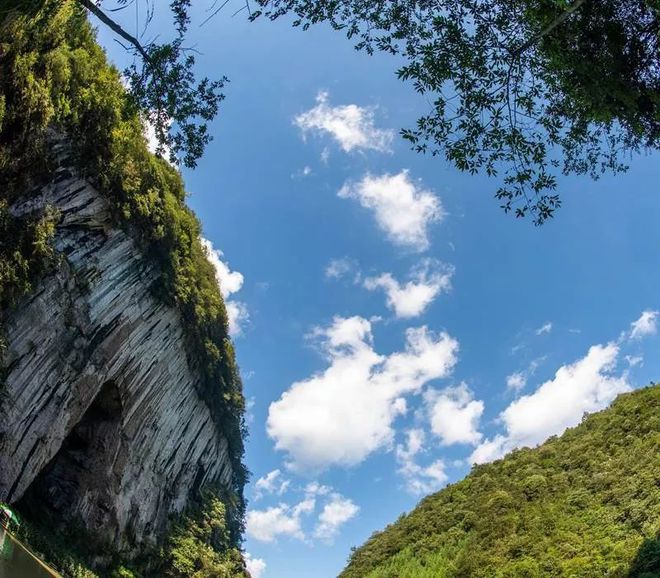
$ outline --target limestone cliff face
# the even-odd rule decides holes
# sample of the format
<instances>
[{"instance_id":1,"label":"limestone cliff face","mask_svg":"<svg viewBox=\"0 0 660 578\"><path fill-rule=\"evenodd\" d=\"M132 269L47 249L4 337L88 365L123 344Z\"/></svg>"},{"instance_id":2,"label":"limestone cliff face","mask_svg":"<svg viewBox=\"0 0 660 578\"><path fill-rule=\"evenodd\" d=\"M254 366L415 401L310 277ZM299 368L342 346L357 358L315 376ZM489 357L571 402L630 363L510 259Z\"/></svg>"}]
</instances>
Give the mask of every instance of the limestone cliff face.
<instances>
[{"instance_id":1,"label":"limestone cliff face","mask_svg":"<svg viewBox=\"0 0 660 578\"><path fill-rule=\"evenodd\" d=\"M107 202L89 183L77 177L72 169L60 168L51 184L25 204L12 207L16 213L32 210L35 206L52 205L61 213L54 244L61 257L55 271L48 275L6 320L8 373L0 411L0 500L47 508L59 518L79 520L121 551L132 552L142 543L156 541L163 534L169 513L182 510L193 491L206 481L229 486L232 474L226 441L214 425L209 408L198 394L199 378L186 353L181 315L154 296L153 287L160 279L128 234L113 226Z\"/></svg>"}]
</instances>

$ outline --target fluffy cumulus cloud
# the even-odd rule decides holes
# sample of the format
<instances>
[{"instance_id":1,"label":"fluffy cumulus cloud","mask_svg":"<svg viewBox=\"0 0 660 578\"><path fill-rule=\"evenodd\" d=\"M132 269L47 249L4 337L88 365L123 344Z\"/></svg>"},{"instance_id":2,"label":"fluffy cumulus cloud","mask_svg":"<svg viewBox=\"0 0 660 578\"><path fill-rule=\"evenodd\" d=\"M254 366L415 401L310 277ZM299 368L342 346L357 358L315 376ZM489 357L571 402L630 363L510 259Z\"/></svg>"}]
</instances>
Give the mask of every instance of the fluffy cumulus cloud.
<instances>
[{"instance_id":1,"label":"fluffy cumulus cloud","mask_svg":"<svg viewBox=\"0 0 660 578\"><path fill-rule=\"evenodd\" d=\"M306 487L303 499L293 505L283 503L261 510L249 510L246 515L246 531L249 536L261 542L274 542L281 536L287 536L302 540L306 539L302 526L302 517L313 513L316 508L316 499L318 495L324 495L326 487L317 484Z\"/></svg>"},{"instance_id":2,"label":"fluffy cumulus cloud","mask_svg":"<svg viewBox=\"0 0 660 578\"><path fill-rule=\"evenodd\" d=\"M612 342L606 345L596 345L591 347L586 356L571 364L560 367L555 374L554 378L542 384L534 393L521 397L509 405L499 416L507 432L481 443L472 454L471 461L475 463L482 463L496 459L512 449L523 446L533 446L543 441L550 436L561 434L566 428L577 425L585 412L594 412L603 409L619 394L631 389L625 373L621 375L614 374L620 348Z\"/></svg>"},{"instance_id":3,"label":"fluffy cumulus cloud","mask_svg":"<svg viewBox=\"0 0 660 578\"><path fill-rule=\"evenodd\" d=\"M290 484L290 480L284 478L280 470L276 469L255 481L255 499L258 500L266 494L273 494L282 495L288 488Z\"/></svg>"},{"instance_id":4,"label":"fluffy cumulus cloud","mask_svg":"<svg viewBox=\"0 0 660 578\"><path fill-rule=\"evenodd\" d=\"M406 484L406 490L415 495L423 495L440 489L447 483L448 477L445 471L445 463L441 460L437 460L426 466L422 466L417 463L417 458L424 450L425 435L423 430L415 428L406 432L406 443L396 445L396 458L399 465L398 473L404 477Z\"/></svg>"},{"instance_id":5,"label":"fluffy cumulus cloud","mask_svg":"<svg viewBox=\"0 0 660 578\"><path fill-rule=\"evenodd\" d=\"M393 137L393 131L375 128L374 109L370 107L361 107L354 104L335 106L329 105L329 96L327 92L320 92L317 97L315 107L295 117L294 124L300 128L304 135L310 132L323 133L331 135L346 153L355 150L366 150L370 149L385 152L389 152Z\"/></svg>"},{"instance_id":6,"label":"fluffy cumulus cloud","mask_svg":"<svg viewBox=\"0 0 660 578\"><path fill-rule=\"evenodd\" d=\"M529 366L526 369L512 373L506 377L506 381L507 389L518 392L525 388L528 380L536 371L540 365L545 359L545 357L540 357L530 362Z\"/></svg>"},{"instance_id":7,"label":"fluffy cumulus cloud","mask_svg":"<svg viewBox=\"0 0 660 578\"><path fill-rule=\"evenodd\" d=\"M251 578L262 578L262 577L267 566L265 560L258 558L253 558L250 554L246 552L244 556L245 561L247 569L251 576Z\"/></svg>"},{"instance_id":8,"label":"fluffy cumulus cloud","mask_svg":"<svg viewBox=\"0 0 660 578\"><path fill-rule=\"evenodd\" d=\"M331 542L338 533L342 525L357 515L359 508L353 501L334 492L331 496L329 501L324 505L319 517L314 533L315 537L327 542Z\"/></svg>"},{"instance_id":9,"label":"fluffy cumulus cloud","mask_svg":"<svg viewBox=\"0 0 660 578\"><path fill-rule=\"evenodd\" d=\"M246 513L246 531L248 535L256 540L263 542L275 542L279 536L288 536L304 540L305 537L301 525L300 517L304 510L308 505L302 502L295 507L291 507L285 504L281 504L277 506L270 507L264 510L251 510Z\"/></svg>"},{"instance_id":10,"label":"fluffy cumulus cloud","mask_svg":"<svg viewBox=\"0 0 660 578\"><path fill-rule=\"evenodd\" d=\"M450 290L453 272L452 268L441 264L431 259L425 259L411 271L410 278L407 282L401 283L394 278L391 273L384 273L375 277L368 277L362 282L365 288L372 291L381 289L385 292L388 306L398 318L410 318L420 316L439 294Z\"/></svg>"},{"instance_id":11,"label":"fluffy cumulus cloud","mask_svg":"<svg viewBox=\"0 0 660 578\"><path fill-rule=\"evenodd\" d=\"M409 178L408 170L393 175L387 174L379 176L366 175L361 181L345 183L338 193L341 198L357 200L362 206L373 211L378 225L393 243L418 251L424 251L429 247L428 228L432 223L440 221L445 216L440 200L432 191L426 190Z\"/></svg>"},{"instance_id":12,"label":"fluffy cumulus cloud","mask_svg":"<svg viewBox=\"0 0 660 578\"><path fill-rule=\"evenodd\" d=\"M230 296L237 292L242 288L244 281L243 275L237 271L232 271L224 260L222 251L215 248L210 240L201 238L201 242L207 253L207 257L214 267L217 281L224 300L228 318L230 334L234 336L239 335L242 331L244 324L249 320L249 314L245 303L231 299Z\"/></svg>"},{"instance_id":13,"label":"fluffy cumulus cloud","mask_svg":"<svg viewBox=\"0 0 660 578\"><path fill-rule=\"evenodd\" d=\"M359 507L350 499L333 490L333 488L312 481L299 491L303 494L302 499L293 505L283 503L261 510L248 510L246 517L246 532L252 539L268 543L276 542L279 537L290 537L303 541L311 542L312 537L331 543L341 527L358 513ZM306 523L309 527L309 533L303 528Z\"/></svg>"},{"instance_id":14,"label":"fluffy cumulus cloud","mask_svg":"<svg viewBox=\"0 0 660 578\"><path fill-rule=\"evenodd\" d=\"M630 334L630 338L635 340L644 338L644 337L655 334L657 331L657 322L659 311L645 310L638 319L631 324Z\"/></svg>"},{"instance_id":15,"label":"fluffy cumulus cloud","mask_svg":"<svg viewBox=\"0 0 660 578\"><path fill-rule=\"evenodd\" d=\"M429 414L432 432L440 439L442 445L465 444L476 444L482 439L482 434L478 431L480 418L484 410L484 401L475 400L472 393L464 383L455 387L450 387L440 391L429 389L425 394L425 400Z\"/></svg>"},{"instance_id":16,"label":"fluffy cumulus cloud","mask_svg":"<svg viewBox=\"0 0 660 578\"><path fill-rule=\"evenodd\" d=\"M291 468L301 470L321 470L332 465L352 466L359 463L374 451L390 445L393 439L393 421L406 410L406 395L418 393L428 381L449 375L457 360L458 342L445 333L434 334L425 327L407 329L405 350L382 356L374 350L371 322L357 316L349 318L336 317L329 327L314 331L328 362L326 369L304 380L294 383L279 399L270 405L267 426L268 435L275 440L276 448L289 454Z\"/></svg>"}]
</instances>

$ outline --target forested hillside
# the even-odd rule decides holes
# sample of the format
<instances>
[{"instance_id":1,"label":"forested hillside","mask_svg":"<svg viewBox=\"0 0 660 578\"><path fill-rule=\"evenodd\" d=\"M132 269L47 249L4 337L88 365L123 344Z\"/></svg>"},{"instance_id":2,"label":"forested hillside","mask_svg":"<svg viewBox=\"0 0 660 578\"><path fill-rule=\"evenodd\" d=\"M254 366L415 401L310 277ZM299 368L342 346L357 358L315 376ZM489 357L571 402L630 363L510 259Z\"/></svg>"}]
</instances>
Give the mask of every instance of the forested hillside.
<instances>
[{"instance_id":1,"label":"forested hillside","mask_svg":"<svg viewBox=\"0 0 660 578\"><path fill-rule=\"evenodd\" d=\"M342 578L441 578L494 577L529 578L554 576L650 578L660 576L660 385L653 386L620 396L609 409L586 417L580 425L534 449L521 449L494 463L475 467L466 479L424 499L413 511L371 538L352 554Z\"/></svg>"}]
</instances>

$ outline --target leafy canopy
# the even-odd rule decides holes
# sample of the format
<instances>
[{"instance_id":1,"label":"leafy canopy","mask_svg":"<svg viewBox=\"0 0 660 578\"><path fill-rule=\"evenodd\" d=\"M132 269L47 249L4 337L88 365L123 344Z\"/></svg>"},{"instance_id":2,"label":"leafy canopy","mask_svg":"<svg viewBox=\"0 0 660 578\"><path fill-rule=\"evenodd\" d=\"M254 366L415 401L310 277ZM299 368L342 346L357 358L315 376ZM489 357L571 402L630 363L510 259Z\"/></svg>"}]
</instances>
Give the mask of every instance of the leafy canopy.
<instances>
[{"instance_id":1,"label":"leafy canopy","mask_svg":"<svg viewBox=\"0 0 660 578\"><path fill-rule=\"evenodd\" d=\"M658 148L660 136L660 52L658 47L660 4L657 0L317 0L245 0L241 10L253 5L252 20L263 15L273 19L293 14L295 27L327 22L356 41L356 49L397 54L405 61L396 74L430 100L430 111L401 133L417 152L442 155L459 170L499 177L495 195L504 210L520 217L530 215L538 225L551 217L562 202L556 191L558 174L587 174L596 180L603 172L627 170L625 160L631 153ZM192 168L210 140L206 124L216 116L226 78L196 80L193 72L195 54L183 44L190 22L191 0L170 0L174 40L143 45L108 15L141 0L117 0L104 12L110 1L76 0L118 34L139 58L124 72L134 102L155 129L161 155L166 152ZM227 5L228 1L211 3L209 19ZM142 0L148 9L147 25L156 9L154 0Z\"/></svg>"},{"instance_id":2,"label":"leafy canopy","mask_svg":"<svg viewBox=\"0 0 660 578\"><path fill-rule=\"evenodd\" d=\"M442 155L459 170L502 177L495 195L504 210L520 217L531 215L538 225L551 217L562 201L556 191L558 173L598 176L604 172L626 170L625 156L646 148L657 149L660 143L660 53L658 47L660 4L657 0L434 0L256 0L263 10L253 12L253 19L263 15L272 19L294 14L294 26L308 27L326 21L355 41L357 50L382 51L400 56L404 62L397 72L399 79L411 82L415 90L430 99L430 111L402 134L418 152Z\"/></svg>"}]
</instances>

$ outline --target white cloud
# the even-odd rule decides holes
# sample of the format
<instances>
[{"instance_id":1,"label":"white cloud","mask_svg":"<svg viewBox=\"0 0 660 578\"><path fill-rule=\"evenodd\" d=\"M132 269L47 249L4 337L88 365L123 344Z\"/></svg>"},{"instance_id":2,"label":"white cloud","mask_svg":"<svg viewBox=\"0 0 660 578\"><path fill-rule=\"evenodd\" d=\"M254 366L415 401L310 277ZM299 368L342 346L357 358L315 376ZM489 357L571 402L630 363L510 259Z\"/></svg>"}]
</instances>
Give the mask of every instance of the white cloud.
<instances>
[{"instance_id":1,"label":"white cloud","mask_svg":"<svg viewBox=\"0 0 660 578\"><path fill-rule=\"evenodd\" d=\"M351 259L347 257L343 257L341 258L336 258L331 260L326 267L325 272L325 277L329 279L341 279L356 270L356 263Z\"/></svg>"},{"instance_id":2,"label":"white cloud","mask_svg":"<svg viewBox=\"0 0 660 578\"><path fill-rule=\"evenodd\" d=\"M545 360L545 356L536 359L532 361L527 368L521 371L515 372L507 376L506 379L507 389L518 392L525 387L529 378L534 375L540 364Z\"/></svg>"},{"instance_id":3,"label":"white cloud","mask_svg":"<svg viewBox=\"0 0 660 578\"><path fill-rule=\"evenodd\" d=\"M419 251L425 250L429 247L428 228L431 223L442 220L444 213L439 199L433 192L424 189L409 178L407 170L394 175L386 174L379 176L366 175L360 182L346 182L337 194L342 198L356 199L363 207L373 210L379 226L393 243Z\"/></svg>"},{"instance_id":4,"label":"white cloud","mask_svg":"<svg viewBox=\"0 0 660 578\"><path fill-rule=\"evenodd\" d=\"M301 169L299 169L292 173L291 176L292 179L299 179L303 178L308 177L313 174L313 170L310 166L306 165Z\"/></svg>"},{"instance_id":5,"label":"white cloud","mask_svg":"<svg viewBox=\"0 0 660 578\"><path fill-rule=\"evenodd\" d=\"M309 505L302 502L293 507L283 504L263 510L251 510L246 513L246 531L248 535L256 540L263 542L275 542L279 536L289 536L302 540L306 539L301 527L300 516Z\"/></svg>"},{"instance_id":6,"label":"white cloud","mask_svg":"<svg viewBox=\"0 0 660 578\"><path fill-rule=\"evenodd\" d=\"M177 166L176 162L173 162L170 148L165 144L160 144L156 133L155 118L154 118L153 122L151 117L155 117L155 115L152 111L151 113L142 115L143 134L147 142L147 149L153 154L159 156L175 167ZM172 122L169 118L165 122L168 131ZM126 82L124 84L125 88L129 88Z\"/></svg>"},{"instance_id":7,"label":"white cloud","mask_svg":"<svg viewBox=\"0 0 660 578\"><path fill-rule=\"evenodd\" d=\"M506 377L506 383L508 389L512 389L518 391L524 388L527 382L527 375L523 372L514 372Z\"/></svg>"},{"instance_id":8,"label":"white cloud","mask_svg":"<svg viewBox=\"0 0 660 578\"><path fill-rule=\"evenodd\" d=\"M537 336L544 334L549 334L552 330L553 326L552 322L548 321L538 328L535 332Z\"/></svg>"},{"instance_id":9,"label":"white cloud","mask_svg":"<svg viewBox=\"0 0 660 578\"><path fill-rule=\"evenodd\" d=\"M594 412L603 409L619 394L631 389L625 373L620 376L613 375L619 352L618 346L612 342L607 345L596 345L591 347L586 356L571 364L560 367L552 380L546 381L534 393L522 397L511 403L499 416L506 429L506 435L499 435L492 439L484 441L471 456L473 463L480 463L501 457L505 453L517 447L536 445L552 435L559 435L567 428L577 425L585 412Z\"/></svg>"},{"instance_id":10,"label":"white cloud","mask_svg":"<svg viewBox=\"0 0 660 578\"><path fill-rule=\"evenodd\" d=\"M306 495L305 499L293 506L292 510L294 517L299 517L303 514L309 514L313 513L316 507L316 500L315 496L311 495Z\"/></svg>"},{"instance_id":11,"label":"white cloud","mask_svg":"<svg viewBox=\"0 0 660 578\"><path fill-rule=\"evenodd\" d=\"M441 460L437 460L425 467L418 464L416 458L423 450L425 435L422 429L411 429L406 432L406 443L396 445L396 456L399 467L398 472L406 479L406 488L411 494L422 495L438 490L446 484L448 477L445 471L445 463Z\"/></svg>"},{"instance_id":12,"label":"white cloud","mask_svg":"<svg viewBox=\"0 0 660 578\"><path fill-rule=\"evenodd\" d=\"M639 355L626 355L625 358L630 368L635 367L639 365L641 366L643 363L643 356Z\"/></svg>"},{"instance_id":13,"label":"white cloud","mask_svg":"<svg viewBox=\"0 0 660 578\"><path fill-rule=\"evenodd\" d=\"M251 578L262 578L264 572L267 566L266 562L262 559L258 558L253 558L247 551L244 555L246 566Z\"/></svg>"},{"instance_id":14,"label":"white cloud","mask_svg":"<svg viewBox=\"0 0 660 578\"><path fill-rule=\"evenodd\" d=\"M425 399L433 433L440 438L442 445L463 444L476 444L482 439L482 434L478 431L479 423L484 407L483 401L475 400L472 393L464 382L455 387L448 387L441 391L430 389L425 393Z\"/></svg>"},{"instance_id":15,"label":"white cloud","mask_svg":"<svg viewBox=\"0 0 660 578\"><path fill-rule=\"evenodd\" d=\"M290 480L284 479L280 470L276 469L255 481L255 500L260 499L265 494L275 494L282 495L288 488L290 484Z\"/></svg>"},{"instance_id":16,"label":"white cloud","mask_svg":"<svg viewBox=\"0 0 660 578\"><path fill-rule=\"evenodd\" d=\"M403 464L407 464L419 454L424 448L425 438L425 434L422 429L414 428L406 431L406 441L405 445L397 444L396 451L397 459Z\"/></svg>"},{"instance_id":17,"label":"white cloud","mask_svg":"<svg viewBox=\"0 0 660 578\"><path fill-rule=\"evenodd\" d=\"M289 536L302 540L306 540L301 521L302 516L312 514L316 508L316 497L325 495L331 489L312 482L305 489L304 498L300 501L293 505L281 503L276 506L261 510L249 510L246 515L246 531L252 538L264 542L275 542L279 536ZM264 483L276 487L279 475L271 476L271 480Z\"/></svg>"},{"instance_id":18,"label":"white cloud","mask_svg":"<svg viewBox=\"0 0 660 578\"><path fill-rule=\"evenodd\" d=\"M367 319L356 316L349 318L336 317L330 327L316 330L315 335L321 339L321 348L330 364L325 370L293 384L279 399L270 405L267 426L268 435L274 439L277 449L288 452L291 459L290 467L300 470L320 470L333 465L351 466L359 463L374 451L391 444L394 432L392 426L396 417L406 411L406 395L417 393L428 381L449 375L456 362L458 342L445 333L435 335L425 327L407 329L405 350L387 355L380 355L373 349L371 324Z\"/></svg>"},{"instance_id":19,"label":"white cloud","mask_svg":"<svg viewBox=\"0 0 660 578\"><path fill-rule=\"evenodd\" d=\"M410 280L403 284L399 283L390 273L384 273L376 277L369 277L364 280L363 284L365 288L371 291L383 288L387 297L387 305L395 314L399 318L411 318L421 315L439 294L450 289L453 271L451 267L444 266L431 259L425 259L411 272Z\"/></svg>"},{"instance_id":20,"label":"white cloud","mask_svg":"<svg viewBox=\"0 0 660 578\"><path fill-rule=\"evenodd\" d=\"M339 531L340 527L354 517L358 513L359 507L353 501L334 492L329 500L324 506L319 516L318 523L314 532L314 536L328 542L333 540Z\"/></svg>"},{"instance_id":21,"label":"white cloud","mask_svg":"<svg viewBox=\"0 0 660 578\"><path fill-rule=\"evenodd\" d=\"M246 406L245 419L248 424L252 424L254 421L254 412L253 412L256 402L255 397L251 397L246 399ZM245 378L249 380L249 377ZM249 376L249 371L248 374Z\"/></svg>"},{"instance_id":22,"label":"white cloud","mask_svg":"<svg viewBox=\"0 0 660 578\"><path fill-rule=\"evenodd\" d=\"M322 485L315 481L316 482L310 482L305 488L305 494L308 496L324 496L328 494L332 491L332 488L328 486Z\"/></svg>"},{"instance_id":23,"label":"white cloud","mask_svg":"<svg viewBox=\"0 0 660 578\"><path fill-rule=\"evenodd\" d=\"M329 104L327 92L320 92L316 99L316 106L294 118L294 122L302 131L305 136L309 131L330 134L339 144L346 153L355 150L366 150L370 149L385 152L389 152L394 133L390 130L384 130L376 128L374 120L374 107L361 107L354 104L333 107ZM327 163L327 153L324 159Z\"/></svg>"},{"instance_id":24,"label":"white cloud","mask_svg":"<svg viewBox=\"0 0 660 578\"><path fill-rule=\"evenodd\" d=\"M242 334L244 326L249 320L249 311L246 304L242 302L231 300L226 300L225 305L228 319L229 333L235 337Z\"/></svg>"},{"instance_id":25,"label":"white cloud","mask_svg":"<svg viewBox=\"0 0 660 578\"><path fill-rule=\"evenodd\" d=\"M227 263L222 260L223 255L222 251L215 249L211 241L203 238L201 240L203 246L206 250L209 261L213 264L216 272L216 278L219 284L223 298L226 298L240 290L244 282L244 277L239 271L231 271Z\"/></svg>"},{"instance_id":26,"label":"white cloud","mask_svg":"<svg viewBox=\"0 0 660 578\"><path fill-rule=\"evenodd\" d=\"M641 339L644 337L655 334L657 331L657 319L660 312L649 310L645 310L638 319L631 324L630 335L630 339Z\"/></svg>"},{"instance_id":27,"label":"white cloud","mask_svg":"<svg viewBox=\"0 0 660 578\"><path fill-rule=\"evenodd\" d=\"M490 462L500 458L506 453L516 447L509 439L502 435L497 435L492 439L488 439L481 443L472 453L469 460L471 463L480 464Z\"/></svg>"},{"instance_id":28,"label":"white cloud","mask_svg":"<svg viewBox=\"0 0 660 578\"><path fill-rule=\"evenodd\" d=\"M310 533L313 522L313 537L331 543L341 527L358 513L359 507L351 500L334 491L332 487L314 481L297 490L303 494L302 499L293 505L283 503L261 510L248 510L246 517L246 532L251 538L263 542L272 543L284 535L312 544L303 526L303 522L308 521ZM265 484L276 489L279 475L275 475ZM313 515L317 510L317 503L322 501L323 505L315 521Z\"/></svg>"},{"instance_id":29,"label":"white cloud","mask_svg":"<svg viewBox=\"0 0 660 578\"><path fill-rule=\"evenodd\" d=\"M227 313L230 334L234 336L241 334L244 325L249 319L249 313L246 305L242 302L229 299L230 296L237 292L242 288L244 281L244 277L240 272L231 270L226 262L222 260L223 255L222 251L215 249L211 241L202 237L200 240L207 254L207 257L215 269L216 279L218 283L224 300Z\"/></svg>"}]
</instances>

